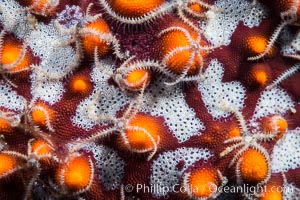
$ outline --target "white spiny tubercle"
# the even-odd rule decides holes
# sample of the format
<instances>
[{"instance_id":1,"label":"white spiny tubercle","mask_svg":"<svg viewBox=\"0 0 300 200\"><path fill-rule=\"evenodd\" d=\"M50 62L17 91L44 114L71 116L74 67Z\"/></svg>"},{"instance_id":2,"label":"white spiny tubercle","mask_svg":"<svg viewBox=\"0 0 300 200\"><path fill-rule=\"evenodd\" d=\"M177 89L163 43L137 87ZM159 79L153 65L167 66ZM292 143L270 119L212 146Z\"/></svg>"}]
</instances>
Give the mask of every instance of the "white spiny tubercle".
<instances>
[{"instance_id":1,"label":"white spiny tubercle","mask_svg":"<svg viewBox=\"0 0 300 200\"><path fill-rule=\"evenodd\" d=\"M277 78L273 82L273 83L265 88L268 90L269 90L279 85L280 83L296 73L296 72L300 70L300 63L298 63L295 65L294 66L283 73Z\"/></svg>"}]
</instances>

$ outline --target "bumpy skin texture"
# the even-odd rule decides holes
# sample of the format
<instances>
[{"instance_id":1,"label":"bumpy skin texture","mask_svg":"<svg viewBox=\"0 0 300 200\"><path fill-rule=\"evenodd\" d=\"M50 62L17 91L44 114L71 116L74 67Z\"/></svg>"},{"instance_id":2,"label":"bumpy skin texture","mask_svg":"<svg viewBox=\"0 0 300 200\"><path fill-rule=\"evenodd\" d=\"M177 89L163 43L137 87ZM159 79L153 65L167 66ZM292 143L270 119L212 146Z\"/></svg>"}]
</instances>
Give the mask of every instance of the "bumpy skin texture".
<instances>
[{"instance_id":1,"label":"bumpy skin texture","mask_svg":"<svg viewBox=\"0 0 300 200\"><path fill-rule=\"evenodd\" d=\"M300 199L300 59L299 2L279 0L273 1L222 0L190 1L146 1L78 0L42 1L37 5L21 0L5 0L0 5L0 29L2 33L0 51L0 199L140 199L144 200L167 199L175 200L190 199ZM231 192L195 192L180 191L191 184L188 175L194 172L212 170L212 178L206 174L202 181L192 180L203 187L211 184L204 181L211 180L221 189L229 186ZM129 87L124 80L132 70L141 70L147 74L147 79L139 81L140 74L130 79L133 85ZM286 20L284 12L289 20L275 38L276 27ZM267 53L260 58L251 59L266 50L272 38L274 40ZM238 193L234 188L246 186L252 188ZM101 23L95 27L86 25L100 19ZM281 187L282 191L271 191L272 186ZM265 186L268 190L260 192L259 187ZM80 160L79 164L69 164L76 159ZM50 14L42 9L45 3ZM34 140L43 141L32 146ZM168 62L176 66L168 68ZM199 198L192 194L201 194Z\"/></svg>"}]
</instances>

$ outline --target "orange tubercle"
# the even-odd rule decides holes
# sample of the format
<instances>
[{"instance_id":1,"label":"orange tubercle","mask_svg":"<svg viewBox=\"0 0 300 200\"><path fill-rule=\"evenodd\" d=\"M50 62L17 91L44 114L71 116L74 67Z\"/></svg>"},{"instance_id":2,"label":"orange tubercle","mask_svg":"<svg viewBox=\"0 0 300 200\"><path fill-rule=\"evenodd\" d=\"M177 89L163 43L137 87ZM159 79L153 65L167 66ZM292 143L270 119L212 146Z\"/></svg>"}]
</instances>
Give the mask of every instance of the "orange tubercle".
<instances>
[{"instance_id":1,"label":"orange tubercle","mask_svg":"<svg viewBox=\"0 0 300 200\"><path fill-rule=\"evenodd\" d=\"M255 80L258 84L263 85L265 85L268 79L268 77L266 71L260 70L262 71L259 71L255 72Z\"/></svg>"},{"instance_id":2,"label":"orange tubercle","mask_svg":"<svg viewBox=\"0 0 300 200\"><path fill-rule=\"evenodd\" d=\"M4 40L1 51L2 55L1 59L1 63L4 65L9 65L13 64L19 60L23 53L22 51L23 45L19 42L10 38L9 38L5 40ZM24 56L17 65L9 69L6 70L9 72L14 73L20 71L22 71L28 69L31 63L31 57L27 51Z\"/></svg>"},{"instance_id":3,"label":"orange tubercle","mask_svg":"<svg viewBox=\"0 0 300 200\"><path fill-rule=\"evenodd\" d=\"M48 154L52 153L51 152L51 149L49 145L46 141L40 139L36 139L32 141L31 140L30 146L31 144L31 151L36 153L36 155L41 156Z\"/></svg>"},{"instance_id":4,"label":"orange tubercle","mask_svg":"<svg viewBox=\"0 0 300 200\"><path fill-rule=\"evenodd\" d=\"M126 81L128 85L128 88L134 90L140 90L145 84L145 87L149 84L150 80L150 74L148 70L142 69L136 69L136 70L129 72L126 77Z\"/></svg>"},{"instance_id":5,"label":"orange tubercle","mask_svg":"<svg viewBox=\"0 0 300 200\"><path fill-rule=\"evenodd\" d=\"M241 135L240 131L238 127L234 127L230 129L228 134L229 136L229 138L240 137Z\"/></svg>"},{"instance_id":6,"label":"orange tubercle","mask_svg":"<svg viewBox=\"0 0 300 200\"><path fill-rule=\"evenodd\" d=\"M87 190L89 186L90 186L93 179L93 166L91 160L84 156L79 156L69 160L65 163L60 166L57 172L56 176L56 180L60 186L65 186L70 190L74 192L78 192L82 190Z\"/></svg>"},{"instance_id":7,"label":"orange tubercle","mask_svg":"<svg viewBox=\"0 0 300 200\"><path fill-rule=\"evenodd\" d=\"M126 129L126 136L128 140L130 147L135 150L141 151L154 149L154 145L149 135L151 136L156 144L158 144L159 138L161 134L160 132L162 128L161 129L161 125L157 119L149 115L143 114L138 114L130 121L129 126L131 126L141 128L146 130L149 134L148 136L144 131L140 130L138 130Z\"/></svg>"},{"instance_id":8,"label":"orange tubercle","mask_svg":"<svg viewBox=\"0 0 300 200\"><path fill-rule=\"evenodd\" d=\"M0 153L0 177L3 176L4 176L8 173L16 168L16 161L14 157L13 156L2 153Z\"/></svg>"},{"instance_id":9,"label":"orange tubercle","mask_svg":"<svg viewBox=\"0 0 300 200\"><path fill-rule=\"evenodd\" d=\"M245 44L245 45L251 55L255 55L263 53L265 51L268 44L268 38L263 36L250 36L246 39ZM269 56L273 54L273 49L271 48L270 52L266 55L270 55Z\"/></svg>"},{"instance_id":10,"label":"orange tubercle","mask_svg":"<svg viewBox=\"0 0 300 200\"><path fill-rule=\"evenodd\" d=\"M46 155L51 155L52 151L48 143L45 141L41 139L35 139L30 142L31 152L40 157L40 161L42 161L48 164L50 163L50 158L48 157L42 157Z\"/></svg>"},{"instance_id":11,"label":"orange tubercle","mask_svg":"<svg viewBox=\"0 0 300 200\"><path fill-rule=\"evenodd\" d=\"M283 199L283 195L281 191L283 190L283 186L281 185L279 185L275 183L268 183L265 188L266 188L261 195L262 196L258 199L261 200L281 200Z\"/></svg>"},{"instance_id":12,"label":"orange tubercle","mask_svg":"<svg viewBox=\"0 0 300 200\"><path fill-rule=\"evenodd\" d=\"M209 197L214 193L212 185L214 186L218 186L219 185L218 174L216 170L214 169L200 169L192 172L191 173L188 180L189 187L193 196L197 198L207 198Z\"/></svg>"},{"instance_id":13,"label":"orange tubercle","mask_svg":"<svg viewBox=\"0 0 300 200\"><path fill-rule=\"evenodd\" d=\"M33 122L40 126L44 126L43 127L47 126L47 119L49 119L50 124L54 117L54 111L49 108L46 104L40 103L36 103L35 106L36 108L33 109L30 114L31 114L31 119L32 117Z\"/></svg>"},{"instance_id":14,"label":"orange tubercle","mask_svg":"<svg viewBox=\"0 0 300 200\"><path fill-rule=\"evenodd\" d=\"M3 134L7 133L11 133L13 129L9 121L3 118L0 118L0 134L5 133Z\"/></svg>"},{"instance_id":15,"label":"orange tubercle","mask_svg":"<svg viewBox=\"0 0 300 200\"><path fill-rule=\"evenodd\" d=\"M267 178L268 172L268 162L267 160L262 153L256 150L252 149L248 149L243 153L241 157L240 170L241 177L244 182L252 184L257 184L263 181Z\"/></svg>"},{"instance_id":16,"label":"orange tubercle","mask_svg":"<svg viewBox=\"0 0 300 200\"><path fill-rule=\"evenodd\" d=\"M81 75L77 75L73 77L72 78L70 82L70 88L73 93L84 94L85 94L89 91L90 91L92 86L91 85L90 81L89 81L88 77Z\"/></svg>"},{"instance_id":17,"label":"orange tubercle","mask_svg":"<svg viewBox=\"0 0 300 200\"><path fill-rule=\"evenodd\" d=\"M197 13L201 13L205 11L202 6L197 3L192 3L189 7L191 10Z\"/></svg>"},{"instance_id":18,"label":"orange tubercle","mask_svg":"<svg viewBox=\"0 0 300 200\"><path fill-rule=\"evenodd\" d=\"M86 54L93 56L95 48L98 47L98 55L100 56L104 56L108 51L110 47L110 44L109 44L105 41L94 35L90 34L91 35L86 35L82 37L82 44ZM103 19L100 18L96 20L88 23L84 26L87 28L95 30L98 34L109 34L111 33L108 25Z\"/></svg>"},{"instance_id":19,"label":"orange tubercle","mask_svg":"<svg viewBox=\"0 0 300 200\"><path fill-rule=\"evenodd\" d=\"M34 8L30 11L36 14L46 16L50 16L54 14L55 12L56 6L57 8L58 3L54 3L56 2L51 0L31 0L30 3L31 6L37 3L38 3ZM39 3L37 2L39 1Z\"/></svg>"},{"instance_id":20,"label":"orange tubercle","mask_svg":"<svg viewBox=\"0 0 300 200\"><path fill-rule=\"evenodd\" d=\"M146 14L152 11L153 11L160 6L166 1L164 0L146 0L148 1L140 0L108 0L108 2L112 9L118 14L122 16L131 18L132 17L141 17Z\"/></svg>"},{"instance_id":21,"label":"orange tubercle","mask_svg":"<svg viewBox=\"0 0 300 200\"><path fill-rule=\"evenodd\" d=\"M270 71L270 67L268 64L262 63L260 64L256 64L252 66L251 67L249 71L245 74L245 79L250 87L255 88L262 88L266 86L267 85L271 75Z\"/></svg>"},{"instance_id":22,"label":"orange tubercle","mask_svg":"<svg viewBox=\"0 0 300 200\"><path fill-rule=\"evenodd\" d=\"M249 74L249 78L251 83L250 84L258 86L265 86L269 78L268 79L268 74L266 70L262 68L257 67L253 67L250 72Z\"/></svg>"},{"instance_id":23,"label":"orange tubercle","mask_svg":"<svg viewBox=\"0 0 300 200\"><path fill-rule=\"evenodd\" d=\"M277 135L276 140L279 140L283 136L286 131L288 127L288 124L286 120L282 117L278 115L274 115L276 116L267 117L264 121L263 119L262 126L262 128L264 132L268 133L277 132Z\"/></svg>"},{"instance_id":24,"label":"orange tubercle","mask_svg":"<svg viewBox=\"0 0 300 200\"><path fill-rule=\"evenodd\" d=\"M174 30L163 34L160 39L160 46L159 51L160 55L162 58L166 56L172 51L177 48L187 47L191 45L188 39L183 32L182 32L178 30ZM187 50L179 51L169 58L166 64L169 71L173 72L175 74L182 74L182 73L187 65L192 55L193 51L190 49L191 50ZM188 75L195 75L199 70L200 63L200 59L196 53L193 61L188 72ZM190 34L193 39L197 38L197 34L193 31L187 28L185 28ZM205 51L200 51L201 56L205 56ZM204 44L198 44L202 46Z\"/></svg>"}]
</instances>

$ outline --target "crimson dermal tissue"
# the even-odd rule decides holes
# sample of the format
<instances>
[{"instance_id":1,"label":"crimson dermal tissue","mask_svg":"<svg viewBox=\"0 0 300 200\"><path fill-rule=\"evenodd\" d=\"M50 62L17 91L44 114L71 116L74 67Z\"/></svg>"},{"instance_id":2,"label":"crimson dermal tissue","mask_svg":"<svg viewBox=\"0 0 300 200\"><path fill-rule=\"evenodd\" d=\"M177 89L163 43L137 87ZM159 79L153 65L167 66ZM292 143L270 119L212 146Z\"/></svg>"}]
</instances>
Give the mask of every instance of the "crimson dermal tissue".
<instances>
[{"instance_id":1,"label":"crimson dermal tissue","mask_svg":"<svg viewBox=\"0 0 300 200\"><path fill-rule=\"evenodd\" d=\"M0 199L13 199L148 200L203 200L207 199L230 200L295 200L300 199L300 49L300 2L296 0L31 0L2 0L0 4Z\"/></svg>"}]
</instances>

